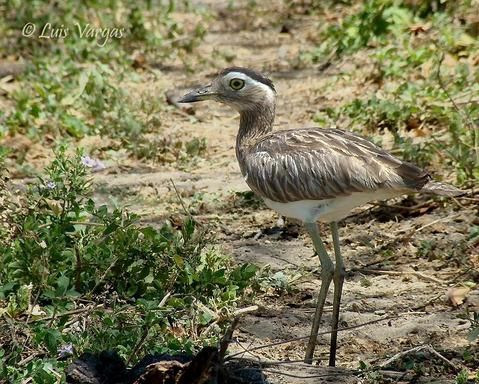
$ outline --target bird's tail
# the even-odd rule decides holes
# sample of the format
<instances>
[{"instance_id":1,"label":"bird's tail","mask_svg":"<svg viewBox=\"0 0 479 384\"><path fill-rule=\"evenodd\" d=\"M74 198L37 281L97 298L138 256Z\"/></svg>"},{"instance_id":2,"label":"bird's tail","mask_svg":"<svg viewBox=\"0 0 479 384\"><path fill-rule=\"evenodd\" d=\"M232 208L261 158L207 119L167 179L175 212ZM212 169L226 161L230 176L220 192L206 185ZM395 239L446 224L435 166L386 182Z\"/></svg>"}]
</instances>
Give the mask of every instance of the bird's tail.
<instances>
[{"instance_id":1,"label":"bird's tail","mask_svg":"<svg viewBox=\"0 0 479 384\"><path fill-rule=\"evenodd\" d=\"M434 194L451 197L458 196L465 194L466 192L449 184L444 183L435 181L430 181L421 188L421 192Z\"/></svg>"}]
</instances>

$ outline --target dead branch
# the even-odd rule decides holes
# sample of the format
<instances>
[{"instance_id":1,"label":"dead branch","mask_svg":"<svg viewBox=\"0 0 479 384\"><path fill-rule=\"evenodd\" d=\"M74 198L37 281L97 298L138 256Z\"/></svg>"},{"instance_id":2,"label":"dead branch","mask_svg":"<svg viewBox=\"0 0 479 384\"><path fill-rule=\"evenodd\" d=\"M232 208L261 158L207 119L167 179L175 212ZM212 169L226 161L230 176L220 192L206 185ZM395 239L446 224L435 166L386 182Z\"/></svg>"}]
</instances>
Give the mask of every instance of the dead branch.
<instances>
[{"instance_id":1,"label":"dead branch","mask_svg":"<svg viewBox=\"0 0 479 384\"><path fill-rule=\"evenodd\" d=\"M358 272L369 273L383 275L411 275L416 276L425 280L444 285L446 282L444 281L417 271L392 271L384 270L362 269L357 269Z\"/></svg>"},{"instance_id":2,"label":"dead branch","mask_svg":"<svg viewBox=\"0 0 479 384\"><path fill-rule=\"evenodd\" d=\"M180 203L186 215L192 219L192 217L191 213L187 208L182 197L181 196L172 178L170 178L170 182L172 185L178 200Z\"/></svg>"},{"instance_id":3,"label":"dead branch","mask_svg":"<svg viewBox=\"0 0 479 384\"><path fill-rule=\"evenodd\" d=\"M30 319L26 322L28 323L32 323L42 321L53 320L51 319L62 317L69 316L82 313L91 311L97 309L102 308L105 306L102 304L101 304L94 306L90 306L83 308L77 309L56 314L51 315L53 316L43 317L34 319Z\"/></svg>"},{"instance_id":4,"label":"dead branch","mask_svg":"<svg viewBox=\"0 0 479 384\"><path fill-rule=\"evenodd\" d=\"M447 221L452 220L460 216L462 214L458 213L460 214L456 214L448 216L434 220L431 222L411 231L410 236L411 236L416 233L421 231L428 227L443 221Z\"/></svg>"},{"instance_id":5,"label":"dead branch","mask_svg":"<svg viewBox=\"0 0 479 384\"><path fill-rule=\"evenodd\" d=\"M237 326L239 322L239 317L235 317L232 322L230 326L223 337L220 342L219 349L219 358L220 364L222 364L224 360L228 346L232 340L233 333Z\"/></svg>"},{"instance_id":6,"label":"dead branch","mask_svg":"<svg viewBox=\"0 0 479 384\"><path fill-rule=\"evenodd\" d=\"M288 377L300 379L326 378L339 377L345 377L345 373L344 371L336 372L328 372L319 374L303 375L298 375L277 370L269 369L263 369L263 372L275 373L276 374L282 375ZM350 372L353 373L355 372Z\"/></svg>"},{"instance_id":7,"label":"dead branch","mask_svg":"<svg viewBox=\"0 0 479 384\"><path fill-rule=\"evenodd\" d=\"M438 352L430 345L424 345L422 346L418 346L402 352L400 352L395 355L381 364L380 363L380 367L384 368L390 365L394 362L401 359L407 355L417 353L421 351L426 351L437 357L447 365L454 369L455 372L459 372L460 368L443 356Z\"/></svg>"},{"instance_id":8,"label":"dead branch","mask_svg":"<svg viewBox=\"0 0 479 384\"><path fill-rule=\"evenodd\" d=\"M439 299L445 295L442 293L432 298L426 302L410 309L412 309L412 311L416 311L420 309L422 309L438 300Z\"/></svg>"}]
</instances>

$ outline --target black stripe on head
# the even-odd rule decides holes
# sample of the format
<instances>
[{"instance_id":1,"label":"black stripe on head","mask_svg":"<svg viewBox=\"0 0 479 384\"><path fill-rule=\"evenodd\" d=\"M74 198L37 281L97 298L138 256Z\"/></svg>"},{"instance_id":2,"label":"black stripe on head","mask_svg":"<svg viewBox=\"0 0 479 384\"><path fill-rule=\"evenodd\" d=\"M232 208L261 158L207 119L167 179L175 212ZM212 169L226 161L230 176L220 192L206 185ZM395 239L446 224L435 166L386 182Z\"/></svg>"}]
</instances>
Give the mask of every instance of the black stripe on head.
<instances>
[{"instance_id":1,"label":"black stripe on head","mask_svg":"<svg viewBox=\"0 0 479 384\"><path fill-rule=\"evenodd\" d=\"M244 74L255 80L264 84L271 88L274 92L276 92L272 80L266 77L260 73L251 69L242 67L230 67L221 71L219 75L223 76L231 72L239 72Z\"/></svg>"}]
</instances>

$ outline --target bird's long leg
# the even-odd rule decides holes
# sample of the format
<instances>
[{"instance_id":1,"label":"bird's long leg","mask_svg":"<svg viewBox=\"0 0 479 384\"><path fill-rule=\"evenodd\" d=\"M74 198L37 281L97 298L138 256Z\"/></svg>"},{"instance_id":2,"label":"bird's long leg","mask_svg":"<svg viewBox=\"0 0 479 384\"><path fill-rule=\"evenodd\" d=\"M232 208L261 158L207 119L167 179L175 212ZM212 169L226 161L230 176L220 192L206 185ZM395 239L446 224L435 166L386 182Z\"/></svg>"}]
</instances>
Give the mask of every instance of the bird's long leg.
<instances>
[{"instance_id":1,"label":"bird's long leg","mask_svg":"<svg viewBox=\"0 0 479 384\"><path fill-rule=\"evenodd\" d=\"M317 305L314 317L310 336L306 351L305 359L305 363L311 364L312 362L315 346L316 346L319 327L327 294L333 277L334 270L334 266L321 239L317 223L305 223L305 226L312 239L314 247L319 257L321 266L321 286L318 298Z\"/></svg>"},{"instance_id":2,"label":"bird's long leg","mask_svg":"<svg viewBox=\"0 0 479 384\"><path fill-rule=\"evenodd\" d=\"M337 222L332 222L330 228L331 226L335 257L335 269L333 278L334 284L333 314L332 317L332 328L330 349L329 366L334 367L336 358L337 340L339 320L340 300L341 302L342 289L345 276L345 272L344 263L340 251L338 228Z\"/></svg>"}]
</instances>

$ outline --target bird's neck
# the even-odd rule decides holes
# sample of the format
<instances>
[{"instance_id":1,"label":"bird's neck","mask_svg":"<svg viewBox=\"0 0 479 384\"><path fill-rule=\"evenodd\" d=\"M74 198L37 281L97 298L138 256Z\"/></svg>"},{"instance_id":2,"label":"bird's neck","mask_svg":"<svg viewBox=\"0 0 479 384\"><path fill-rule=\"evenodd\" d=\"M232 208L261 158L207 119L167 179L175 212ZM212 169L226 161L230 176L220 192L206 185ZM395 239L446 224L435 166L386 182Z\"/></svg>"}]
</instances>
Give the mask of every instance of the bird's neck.
<instances>
[{"instance_id":1,"label":"bird's neck","mask_svg":"<svg viewBox=\"0 0 479 384\"><path fill-rule=\"evenodd\" d=\"M254 108L240 111L240 124L236 144L237 151L249 146L253 144L261 138L272 131L275 114L275 103L268 103L255 106Z\"/></svg>"}]
</instances>

